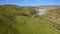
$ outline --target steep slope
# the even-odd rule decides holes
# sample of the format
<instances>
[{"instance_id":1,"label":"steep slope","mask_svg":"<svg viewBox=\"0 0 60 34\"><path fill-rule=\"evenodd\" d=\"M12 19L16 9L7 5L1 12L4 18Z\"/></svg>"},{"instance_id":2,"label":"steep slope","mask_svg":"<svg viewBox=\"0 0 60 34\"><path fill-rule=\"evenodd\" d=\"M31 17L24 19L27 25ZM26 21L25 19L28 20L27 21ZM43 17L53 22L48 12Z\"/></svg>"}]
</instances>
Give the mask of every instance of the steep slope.
<instances>
[{"instance_id":1,"label":"steep slope","mask_svg":"<svg viewBox=\"0 0 60 34\"><path fill-rule=\"evenodd\" d=\"M58 8L53 10L47 11L47 12L44 16L47 18L52 20L53 21L57 22L57 24L60 24L58 22L60 22L59 18L60 20L60 8Z\"/></svg>"},{"instance_id":2,"label":"steep slope","mask_svg":"<svg viewBox=\"0 0 60 34\"><path fill-rule=\"evenodd\" d=\"M57 28L55 29L60 30L60 8L58 8L53 10L47 11L47 13L41 17L43 17L43 18L53 22L54 26L53 24L54 28Z\"/></svg>"}]
</instances>

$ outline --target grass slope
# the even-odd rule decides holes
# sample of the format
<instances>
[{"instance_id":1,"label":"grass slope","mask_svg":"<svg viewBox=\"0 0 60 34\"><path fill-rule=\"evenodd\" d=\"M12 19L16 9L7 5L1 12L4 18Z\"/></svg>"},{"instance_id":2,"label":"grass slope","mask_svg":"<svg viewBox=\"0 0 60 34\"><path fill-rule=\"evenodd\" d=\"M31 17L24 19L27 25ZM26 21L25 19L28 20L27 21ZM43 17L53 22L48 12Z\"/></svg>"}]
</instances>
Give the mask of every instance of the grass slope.
<instances>
[{"instance_id":1,"label":"grass slope","mask_svg":"<svg viewBox=\"0 0 60 34\"><path fill-rule=\"evenodd\" d=\"M60 32L59 32L56 30L50 27L52 27L51 24L52 26L51 22L46 20L42 18L33 18L21 16L17 16L16 19L18 21L17 24L16 23L14 27L18 30L19 30L19 33L22 34L60 34ZM21 25L20 26L20 24L21 24Z\"/></svg>"}]
</instances>

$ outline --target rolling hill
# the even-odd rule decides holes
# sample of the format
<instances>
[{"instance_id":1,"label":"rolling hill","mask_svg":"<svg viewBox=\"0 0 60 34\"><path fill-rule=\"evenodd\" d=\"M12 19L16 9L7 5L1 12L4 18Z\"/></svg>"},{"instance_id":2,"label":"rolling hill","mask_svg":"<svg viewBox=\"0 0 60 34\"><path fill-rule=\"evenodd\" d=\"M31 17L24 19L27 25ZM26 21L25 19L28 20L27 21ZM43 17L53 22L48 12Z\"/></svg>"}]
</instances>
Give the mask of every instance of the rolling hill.
<instances>
[{"instance_id":1,"label":"rolling hill","mask_svg":"<svg viewBox=\"0 0 60 34\"><path fill-rule=\"evenodd\" d=\"M39 9L43 8L40 6L36 7L35 5L34 7L28 6L20 6L7 4L5 5L0 5L0 34L60 34L60 22L59 24L60 20L59 22L60 18L60 11L59 13L60 9L59 7L60 7L60 6L56 6L54 7L57 9L49 10L46 11L47 13L43 15L36 15L34 11L36 10L34 9ZM47 6L42 6L45 8L47 8ZM49 7L51 7L50 5ZM32 17L33 16L35 17ZM41 8L40 8L40 7L41 7Z\"/></svg>"}]
</instances>

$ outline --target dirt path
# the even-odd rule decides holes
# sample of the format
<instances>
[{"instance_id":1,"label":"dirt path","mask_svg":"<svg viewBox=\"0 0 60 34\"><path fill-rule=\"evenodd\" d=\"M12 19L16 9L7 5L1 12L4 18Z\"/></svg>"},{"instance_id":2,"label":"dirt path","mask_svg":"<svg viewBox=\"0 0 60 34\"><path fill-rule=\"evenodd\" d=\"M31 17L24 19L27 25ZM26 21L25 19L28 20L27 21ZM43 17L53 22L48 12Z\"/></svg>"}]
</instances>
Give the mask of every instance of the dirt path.
<instances>
[{"instance_id":1,"label":"dirt path","mask_svg":"<svg viewBox=\"0 0 60 34\"><path fill-rule=\"evenodd\" d=\"M57 24L54 22L47 19L43 17L41 18L48 21L52 24L51 27L52 28L60 32L60 28L57 28L58 24Z\"/></svg>"}]
</instances>

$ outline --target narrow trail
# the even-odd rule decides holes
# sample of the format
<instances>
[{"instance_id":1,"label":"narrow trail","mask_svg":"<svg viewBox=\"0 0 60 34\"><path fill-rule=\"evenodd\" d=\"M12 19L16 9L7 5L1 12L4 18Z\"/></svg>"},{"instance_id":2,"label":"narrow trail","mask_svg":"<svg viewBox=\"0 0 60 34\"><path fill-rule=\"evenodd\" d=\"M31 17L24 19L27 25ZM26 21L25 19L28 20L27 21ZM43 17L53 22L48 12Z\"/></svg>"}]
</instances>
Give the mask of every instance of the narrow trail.
<instances>
[{"instance_id":1,"label":"narrow trail","mask_svg":"<svg viewBox=\"0 0 60 34\"><path fill-rule=\"evenodd\" d=\"M40 17L43 19L48 21L52 24L51 27L52 28L60 32L60 28L56 28L58 24L57 24L54 22L43 17Z\"/></svg>"}]
</instances>

